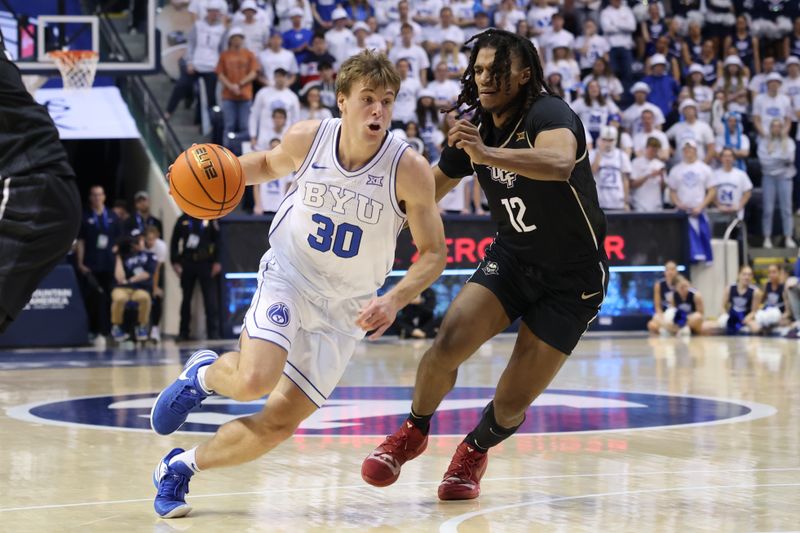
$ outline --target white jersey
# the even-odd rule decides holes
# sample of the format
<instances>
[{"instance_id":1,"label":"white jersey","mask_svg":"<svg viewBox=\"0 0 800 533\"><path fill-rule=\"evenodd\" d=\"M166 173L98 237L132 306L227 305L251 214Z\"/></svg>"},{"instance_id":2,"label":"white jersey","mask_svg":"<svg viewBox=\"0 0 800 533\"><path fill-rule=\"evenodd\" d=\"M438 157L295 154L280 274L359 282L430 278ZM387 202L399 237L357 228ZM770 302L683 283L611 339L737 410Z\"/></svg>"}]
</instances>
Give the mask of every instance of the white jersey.
<instances>
[{"instance_id":1,"label":"white jersey","mask_svg":"<svg viewBox=\"0 0 800 533\"><path fill-rule=\"evenodd\" d=\"M631 172L631 163L627 154L617 147L608 152L603 152L594 156L601 158L598 175L596 177L596 182L599 204L602 209L620 210L625 208L624 174L630 176Z\"/></svg>"},{"instance_id":2,"label":"white jersey","mask_svg":"<svg viewBox=\"0 0 800 533\"><path fill-rule=\"evenodd\" d=\"M269 236L272 251L280 264L292 266L292 281L301 292L334 299L358 298L373 294L384 282L394 263L396 239L406 219L398 204L395 182L399 160L409 145L392 133L387 134L377 154L359 170L346 171L338 161L337 148L342 123L340 119L328 119L321 122L307 157L295 175L294 181L273 219Z\"/></svg>"}]
</instances>

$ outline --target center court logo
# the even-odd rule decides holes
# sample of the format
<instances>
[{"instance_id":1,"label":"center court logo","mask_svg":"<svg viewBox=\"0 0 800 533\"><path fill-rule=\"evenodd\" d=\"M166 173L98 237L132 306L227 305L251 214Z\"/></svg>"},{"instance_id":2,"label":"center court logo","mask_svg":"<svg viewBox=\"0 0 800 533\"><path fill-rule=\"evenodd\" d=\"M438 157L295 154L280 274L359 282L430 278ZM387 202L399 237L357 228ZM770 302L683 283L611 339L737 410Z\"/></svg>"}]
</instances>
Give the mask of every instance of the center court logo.
<instances>
[{"instance_id":1,"label":"center court logo","mask_svg":"<svg viewBox=\"0 0 800 533\"><path fill-rule=\"evenodd\" d=\"M771 406L749 402L692 396L607 391L547 390L527 412L527 417L517 434L543 434L652 429L737 422L765 417L776 413ZM307 436L384 436L393 432L407 417L413 390L409 387L341 387L335 390L323 407L302 423L296 434ZM149 414L157 393L87 397L19 406L7 409L8 416L35 423L114 429L150 431ZM449 394L432 420L432 435L465 435L478 423L483 409L493 396L494 388L471 387L455 389ZM221 425L235 418L255 413L263 407L263 400L241 403L225 398L211 396L205 401L201 409L190 414L181 431L199 433L213 433Z\"/></svg>"}]
</instances>

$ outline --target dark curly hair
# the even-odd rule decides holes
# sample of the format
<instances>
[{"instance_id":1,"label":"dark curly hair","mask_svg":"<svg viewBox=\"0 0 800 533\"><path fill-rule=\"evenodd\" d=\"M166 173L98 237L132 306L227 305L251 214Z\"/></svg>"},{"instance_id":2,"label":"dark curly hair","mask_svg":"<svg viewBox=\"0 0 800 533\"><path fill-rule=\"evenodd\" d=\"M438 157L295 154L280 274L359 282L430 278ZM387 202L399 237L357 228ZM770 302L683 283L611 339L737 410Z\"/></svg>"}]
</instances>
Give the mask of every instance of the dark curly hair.
<instances>
[{"instance_id":1,"label":"dark curly hair","mask_svg":"<svg viewBox=\"0 0 800 533\"><path fill-rule=\"evenodd\" d=\"M454 106L444 112L458 111L463 104L468 107L458 114L461 115L478 108L479 120L485 123L491 115L480 107L479 94L474 78L474 66L479 50L483 48L492 48L496 50L493 66L493 77L498 88L509 87L511 71L511 54L515 53L520 58L524 68L531 68L531 78L513 101L509 103L509 107L516 106L527 109L539 95L543 93L556 95L548 85L544 77L542 65L538 53L530 40L517 34L494 28L490 28L474 36L465 43L465 45L475 42L471 52L468 66L461 78L462 90Z\"/></svg>"}]
</instances>

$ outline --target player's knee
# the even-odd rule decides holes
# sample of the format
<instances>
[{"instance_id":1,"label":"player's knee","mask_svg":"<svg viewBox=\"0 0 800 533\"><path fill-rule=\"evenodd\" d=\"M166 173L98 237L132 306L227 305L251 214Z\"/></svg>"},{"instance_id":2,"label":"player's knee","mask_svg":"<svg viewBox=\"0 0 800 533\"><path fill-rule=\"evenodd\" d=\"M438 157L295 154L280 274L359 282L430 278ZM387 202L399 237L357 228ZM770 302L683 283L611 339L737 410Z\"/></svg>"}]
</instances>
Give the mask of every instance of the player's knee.
<instances>
[{"instance_id":1,"label":"player's knee","mask_svg":"<svg viewBox=\"0 0 800 533\"><path fill-rule=\"evenodd\" d=\"M440 366L457 368L460 363L463 359L463 348L459 339L459 335L452 329L441 329L437 335L431 347L426 354L426 358Z\"/></svg>"},{"instance_id":2,"label":"player's knee","mask_svg":"<svg viewBox=\"0 0 800 533\"><path fill-rule=\"evenodd\" d=\"M265 444L282 442L290 438L295 432L303 420L296 420L292 417L286 414L291 412L290 408L285 409L276 409L269 413L264 413L260 418L257 428L261 442Z\"/></svg>"},{"instance_id":3,"label":"player's knee","mask_svg":"<svg viewBox=\"0 0 800 533\"><path fill-rule=\"evenodd\" d=\"M244 402L257 400L272 391L278 380L279 376L271 376L264 372L256 370L240 373L238 381L238 388L236 395L233 399Z\"/></svg>"}]
</instances>

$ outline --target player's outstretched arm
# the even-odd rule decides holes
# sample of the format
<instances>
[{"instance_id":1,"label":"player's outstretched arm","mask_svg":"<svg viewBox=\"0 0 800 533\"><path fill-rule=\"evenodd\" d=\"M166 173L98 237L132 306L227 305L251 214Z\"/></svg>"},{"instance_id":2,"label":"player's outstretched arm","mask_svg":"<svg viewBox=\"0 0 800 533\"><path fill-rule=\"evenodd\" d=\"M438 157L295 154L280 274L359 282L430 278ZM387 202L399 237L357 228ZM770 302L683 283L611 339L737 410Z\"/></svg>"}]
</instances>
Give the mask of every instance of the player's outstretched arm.
<instances>
[{"instance_id":1,"label":"player's outstretched arm","mask_svg":"<svg viewBox=\"0 0 800 533\"><path fill-rule=\"evenodd\" d=\"M397 312L408 304L441 275L446 263L446 250L443 226L436 203L434 178L429 164L422 156L411 150L407 150L400 160L397 177L397 189L398 201L403 202L412 236L419 252L419 257L399 283L384 295L373 299L361 310L356 323L366 331L375 331L369 339L377 339L394 322Z\"/></svg>"},{"instance_id":2,"label":"player's outstretched arm","mask_svg":"<svg viewBox=\"0 0 800 533\"><path fill-rule=\"evenodd\" d=\"M295 123L284 134L280 144L271 150L247 153L239 157L245 177L246 185L252 185L267 182L283 177L299 169L308 154L320 124L319 120L309 120Z\"/></svg>"},{"instance_id":3,"label":"player's outstretched arm","mask_svg":"<svg viewBox=\"0 0 800 533\"><path fill-rule=\"evenodd\" d=\"M449 144L462 149L469 155L472 163L486 165L505 170L532 179L544 181L565 181L569 179L576 162L577 141L572 131L566 128L560 128L543 131L536 137L533 148L525 149L493 148L485 145L476 126L467 120L459 120L448 134Z\"/></svg>"}]
</instances>

